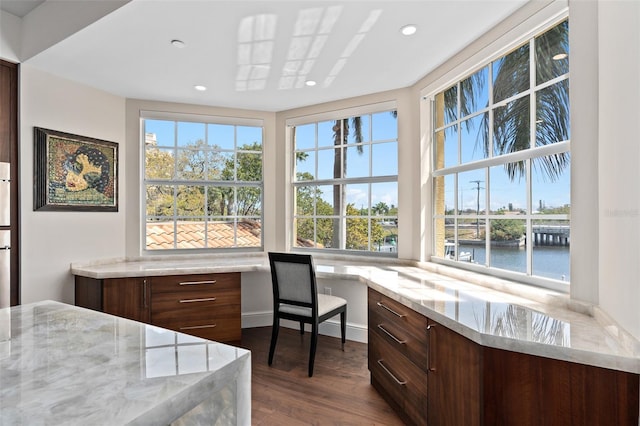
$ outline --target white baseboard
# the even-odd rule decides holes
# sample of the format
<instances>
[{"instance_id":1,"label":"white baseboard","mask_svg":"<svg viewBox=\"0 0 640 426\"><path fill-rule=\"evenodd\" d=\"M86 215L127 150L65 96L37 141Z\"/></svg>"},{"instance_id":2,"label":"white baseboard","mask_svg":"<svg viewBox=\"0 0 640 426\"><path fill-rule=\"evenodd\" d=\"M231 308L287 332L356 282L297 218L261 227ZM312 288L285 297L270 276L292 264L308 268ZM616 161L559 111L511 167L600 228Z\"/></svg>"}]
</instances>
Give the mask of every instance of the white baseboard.
<instances>
[{"instance_id":1,"label":"white baseboard","mask_svg":"<svg viewBox=\"0 0 640 426\"><path fill-rule=\"evenodd\" d=\"M242 314L242 328L249 328L271 326L273 321L272 311L266 312L254 312ZM355 324L347 322L346 339L363 343L368 343L368 331L366 325ZM330 319L320 324L319 334L340 338L340 324L339 320ZM298 330L300 325L296 322L287 320L281 320L281 326ZM309 325L307 325L305 329L310 331Z\"/></svg>"}]
</instances>

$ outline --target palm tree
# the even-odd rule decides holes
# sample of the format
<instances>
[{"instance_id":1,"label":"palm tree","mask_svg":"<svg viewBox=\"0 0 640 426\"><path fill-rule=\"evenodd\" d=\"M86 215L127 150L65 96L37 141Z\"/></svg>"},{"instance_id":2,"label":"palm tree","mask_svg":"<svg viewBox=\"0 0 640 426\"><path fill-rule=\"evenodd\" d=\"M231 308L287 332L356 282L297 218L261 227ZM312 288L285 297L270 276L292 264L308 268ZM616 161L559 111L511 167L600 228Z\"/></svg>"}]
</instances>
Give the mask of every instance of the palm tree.
<instances>
[{"instance_id":1,"label":"palm tree","mask_svg":"<svg viewBox=\"0 0 640 426\"><path fill-rule=\"evenodd\" d=\"M514 97L510 102L492 109L493 117L493 137L489 131L489 113L485 112L481 118L476 144L484 153L484 157L488 159L491 148L495 156L516 152L531 147L530 96L516 96L531 88L568 73L569 68L568 21L564 21L535 39L535 83L530 82L530 43L525 44L503 57L493 62L492 99L485 105L476 105L486 91L487 67L435 96L435 128L443 128L445 124L467 116L479 109ZM564 79L535 92L536 121L535 146L542 146L569 139L569 93L568 80ZM532 167L541 171L541 177L552 182L557 180L570 163L570 152L565 152L532 159ZM436 176L434 180L435 213L442 216L445 212L444 188L445 176ZM436 255L443 256L446 233L444 219L435 219ZM444 132L436 132L435 137L435 168L443 168L445 164L444 151ZM526 161L505 163L505 172L511 181L522 178L526 169ZM465 120L464 124L469 132L473 120Z\"/></svg>"},{"instance_id":2,"label":"palm tree","mask_svg":"<svg viewBox=\"0 0 640 426\"><path fill-rule=\"evenodd\" d=\"M542 146L569 139L569 98L568 81L564 80L544 89L536 91L536 135L535 146ZM530 106L529 97L525 96L513 101L503 108L494 109L494 152L499 155L518 151L530 147ZM568 58L556 59L559 52L568 53L568 23L566 20L535 39L536 85L568 72ZM528 43L505 57L497 74L494 85L494 99L500 99L504 92L504 98L510 93L518 93L527 88L518 87L518 82L523 81L528 85L529 67L529 46ZM552 182L558 179L570 161L570 154L566 152L539 158L533 162L533 166L542 170L542 175ZM506 173L512 181L524 175L525 170L524 161L505 165ZM490 141L485 137L482 143L487 147ZM484 137L488 132L483 132Z\"/></svg>"},{"instance_id":3,"label":"palm tree","mask_svg":"<svg viewBox=\"0 0 640 426\"><path fill-rule=\"evenodd\" d=\"M347 144L350 129L349 126L349 119L336 120L332 129L334 133L334 168L333 175L334 179L339 179L347 175L347 158L345 145ZM341 184L335 184L333 188L333 203L334 211L333 228L332 248L342 248L342 244L346 241L346 230L343 225L344 221L342 219L346 213L346 194ZM358 144L356 149L359 154L362 154L364 148L360 144L362 141L362 126L361 117L356 116L351 119L354 132L354 139Z\"/></svg>"},{"instance_id":4,"label":"palm tree","mask_svg":"<svg viewBox=\"0 0 640 426\"><path fill-rule=\"evenodd\" d=\"M388 214L390 209L388 205L383 202L379 202L373 206L372 207L372 213L373 213L377 215L384 215Z\"/></svg>"},{"instance_id":5,"label":"palm tree","mask_svg":"<svg viewBox=\"0 0 640 426\"><path fill-rule=\"evenodd\" d=\"M567 79L536 91L536 146L542 146L569 139L569 89ZM522 96L500 107L493 109L493 155L502 155L530 148L530 96ZM501 58L493 62L493 102L497 103L523 92L530 87L530 45L527 43ZM564 21L535 39L536 84L538 85L568 72L568 21ZM475 101L485 89L485 80L479 72L460 82L460 115L463 117L476 110ZM552 182L559 178L570 161L570 154L566 152L539 158L533 161L533 166L541 170L543 176ZM443 92L444 116L450 121L457 119L457 85ZM487 158L491 145L488 114L484 114L478 133L478 142ZM507 176L513 181L524 176L525 170L525 161L504 164ZM440 128L444 120L435 124ZM468 127L472 121L468 120L464 122Z\"/></svg>"},{"instance_id":6,"label":"palm tree","mask_svg":"<svg viewBox=\"0 0 640 426\"><path fill-rule=\"evenodd\" d=\"M363 154L363 148L361 144L363 140L362 131L362 119L358 116L351 117L351 128L348 118L339 120L336 120L332 129L334 133L334 171L333 175L334 179L340 179L347 176L347 153L345 145L348 143L348 139L351 129L353 130L356 147L358 154ZM343 248L346 237L345 220L341 218L344 218L346 214L346 195L341 184L335 184L333 188L334 226L332 244L332 248ZM394 118L397 118L397 111L395 110L390 112Z\"/></svg>"}]
</instances>

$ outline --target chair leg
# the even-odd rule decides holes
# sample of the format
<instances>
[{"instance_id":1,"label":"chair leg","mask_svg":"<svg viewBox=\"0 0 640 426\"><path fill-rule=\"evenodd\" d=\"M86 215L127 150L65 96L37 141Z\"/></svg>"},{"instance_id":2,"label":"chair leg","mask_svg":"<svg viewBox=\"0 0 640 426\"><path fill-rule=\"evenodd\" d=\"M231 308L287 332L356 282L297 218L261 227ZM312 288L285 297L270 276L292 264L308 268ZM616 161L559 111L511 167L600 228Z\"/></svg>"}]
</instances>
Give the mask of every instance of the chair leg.
<instances>
[{"instance_id":1,"label":"chair leg","mask_svg":"<svg viewBox=\"0 0 640 426\"><path fill-rule=\"evenodd\" d=\"M272 333L269 354L268 361L268 365L271 366L272 364L273 359L277 340L279 331L279 318L274 312L274 319L272 329Z\"/></svg>"},{"instance_id":2,"label":"chair leg","mask_svg":"<svg viewBox=\"0 0 640 426\"><path fill-rule=\"evenodd\" d=\"M300 334L303 335L304 333L304 322L300 321Z\"/></svg>"},{"instance_id":3,"label":"chair leg","mask_svg":"<svg viewBox=\"0 0 640 426\"><path fill-rule=\"evenodd\" d=\"M346 309L340 313L341 331L341 335L342 349L344 352L344 347L346 340Z\"/></svg>"},{"instance_id":4,"label":"chair leg","mask_svg":"<svg viewBox=\"0 0 640 426\"><path fill-rule=\"evenodd\" d=\"M310 355L309 360L308 377L312 377L313 373L314 365L315 354L317 346L318 334L318 323L312 323L312 333L310 345Z\"/></svg>"}]
</instances>

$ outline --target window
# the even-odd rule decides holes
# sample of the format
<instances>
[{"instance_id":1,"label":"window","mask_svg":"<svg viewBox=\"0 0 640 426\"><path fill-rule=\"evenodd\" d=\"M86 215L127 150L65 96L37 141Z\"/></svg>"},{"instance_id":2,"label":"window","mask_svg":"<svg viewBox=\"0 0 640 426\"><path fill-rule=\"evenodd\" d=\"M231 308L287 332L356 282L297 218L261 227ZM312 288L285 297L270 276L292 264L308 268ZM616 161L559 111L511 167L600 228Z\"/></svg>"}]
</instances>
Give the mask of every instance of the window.
<instances>
[{"instance_id":1,"label":"window","mask_svg":"<svg viewBox=\"0 0 640 426\"><path fill-rule=\"evenodd\" d=\"M262 248L262 204L263 182L262 148L263 130L260 120L232 120L221 118L183 115L173 116L157 113L148 113L143 117L144 141L144 154L143 205L145 213L144 234L144 249L151 250L225 249L230 248Z\"/></svg>"},{"instance_id":2,"label":"window","mask_svg":"<svg viewBox=\"0 0 640 426\"><path fill-rule=\"evenodd\" d=\"M295 162L293 178L294 207L292 247L297 248L326 249L397 254L397 235L398 189L397 185L398 163L397 114L394 109L343 115L336 115L324 121L296 123L290 127Z\"/></svg>"},{"instance_id":3,"label":"window","mask_svg":"<svg viewBox=\"0 0 640 426\"><path fill-rule=\"evenodd\" d=\"M570 207L570 153L568 21L563 21L482 67L449 87L428 97L432 104L434 257L455 262L482 265L508 274L531 277L539 282L547 280L569 281Z\"/></svg>"}]
</instances>

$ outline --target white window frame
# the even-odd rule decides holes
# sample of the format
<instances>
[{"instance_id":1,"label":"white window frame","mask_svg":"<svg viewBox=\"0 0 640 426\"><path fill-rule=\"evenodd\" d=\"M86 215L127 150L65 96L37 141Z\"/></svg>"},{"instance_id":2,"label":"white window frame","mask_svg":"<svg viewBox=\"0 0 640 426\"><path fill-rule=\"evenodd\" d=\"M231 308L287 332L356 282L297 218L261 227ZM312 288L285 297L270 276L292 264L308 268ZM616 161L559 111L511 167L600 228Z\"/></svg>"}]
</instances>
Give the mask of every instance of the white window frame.
<instances>
[{"instance_id":1,"label":"white window frame","mask_svg":"<svg viewBox=\"0 0 640 426\"><path fill-rule=\"evenodd\" d=\"M301 182L296 182L296 169L295 142L292 137L292 127L329 121L335 121L358 116L397 111L397 101L388 101L314 114L291 118L285 120L288 162L287 181L288 193L287 210L287 246L290 251L311 252L315 254L334 254L366 256L398 257L397 249L393 252L370 251L349 249L319 248L308 248L295 246L294 239L296 235L295 225L295 187L305 185ZM393 182L398 183L398 174L389 176L375 176L352 178L314 180L313 183L317 185L329 185L334 183L343 185L354 184L368 184L384 182ZM370 214L366 216L358 216L358 218L376 218ZM398 152L400 142L397 136ZM398 187L398 198L400 190ZM400 207L398 209L398 216Z\"/></svg>"},{"instance_id":2,"label":"white window frame","mask_svg":"<svg viewBox=\"0 0 640 426\"><path fill-rule=\"evenodd\" d=\"M422 196L426 212L425 235L423 242L423 249L427 258L434 262L515 281L568 293L570 288L569 283L560 281L467 263L434 257L435 234L434 225L435 214L433 177L451 173L479 169L478 162L461 164L436 171L434 165L433 117L434 111L431 100L439 93L471 75L475 72L568 18L569 14L567 2L561 1L552 3L543 8L490 43L484 48L470 55L441 74L420 91L420 123L423 159L427 159L428 164L423 164L422 170L425 192ZM482 169L512 161L519 161L531 158L531 150L537 151L535 157L570 151L570 141L566 141L539 147L481 160ZM526 91L494 104L493 107L505 104L517 98L531 93L531 88ZM557 82L564 78L556 78L537 86L537 90ZM534 220L544 218L535 215L514 217L512 218ZM569 219L563 215L545 215L544 219ZM486 215L481 217L487 219L486 227L489 219L512 217ZM487 109L482 109L465 118L483 113ZM527 247L529 259L533 245L529 243ZM527 197L530 201L530 185L527 189ZM484 206L488 210L489 204L487 199ZM531 131L535 133L535 126L531 126ZM535 144L535 136L530 143ZM484 193L488 199L488 190ZM535 109L530 113L535 115ZM530 173L530 166L526 173Z\"/></svg>"},{"instance_id":3,"label":"white window frame","mask_svg":"<svg viewBox=\"0 0 640 426\"><path fill-rule=\"evenodd\" d=\"M264 177L265 173L264 166L264 147L265 135L264 120L251 118L219 116L185 113L177 113L160 111L140 110L139 116L140 166L140 250L143 255L188 255L202 253L247 252L260 252L264 250ZM260 217L261 229L259 246L251 247L195 248L180 248L153 250L147 248L146 243L147 236L146 193L145 160L146 156L145 143L145 123L146 119L197 123L255 127L260 127L262 134L262 149L261 153L262 169L262 180L253 182L237 181L209 181L203 182L209 185L213 183L217 186L238 187L259 187L261 192L261 211ZM174 179L162 182L173 185L183 183L183 181ZM234 140L234 155L239 152ZM204 183L199 181L193 181L188 183ZM177 220L174 212L173 220ZM238 219L236 214L233 219Z\"/></svg>"}]
</instances>

